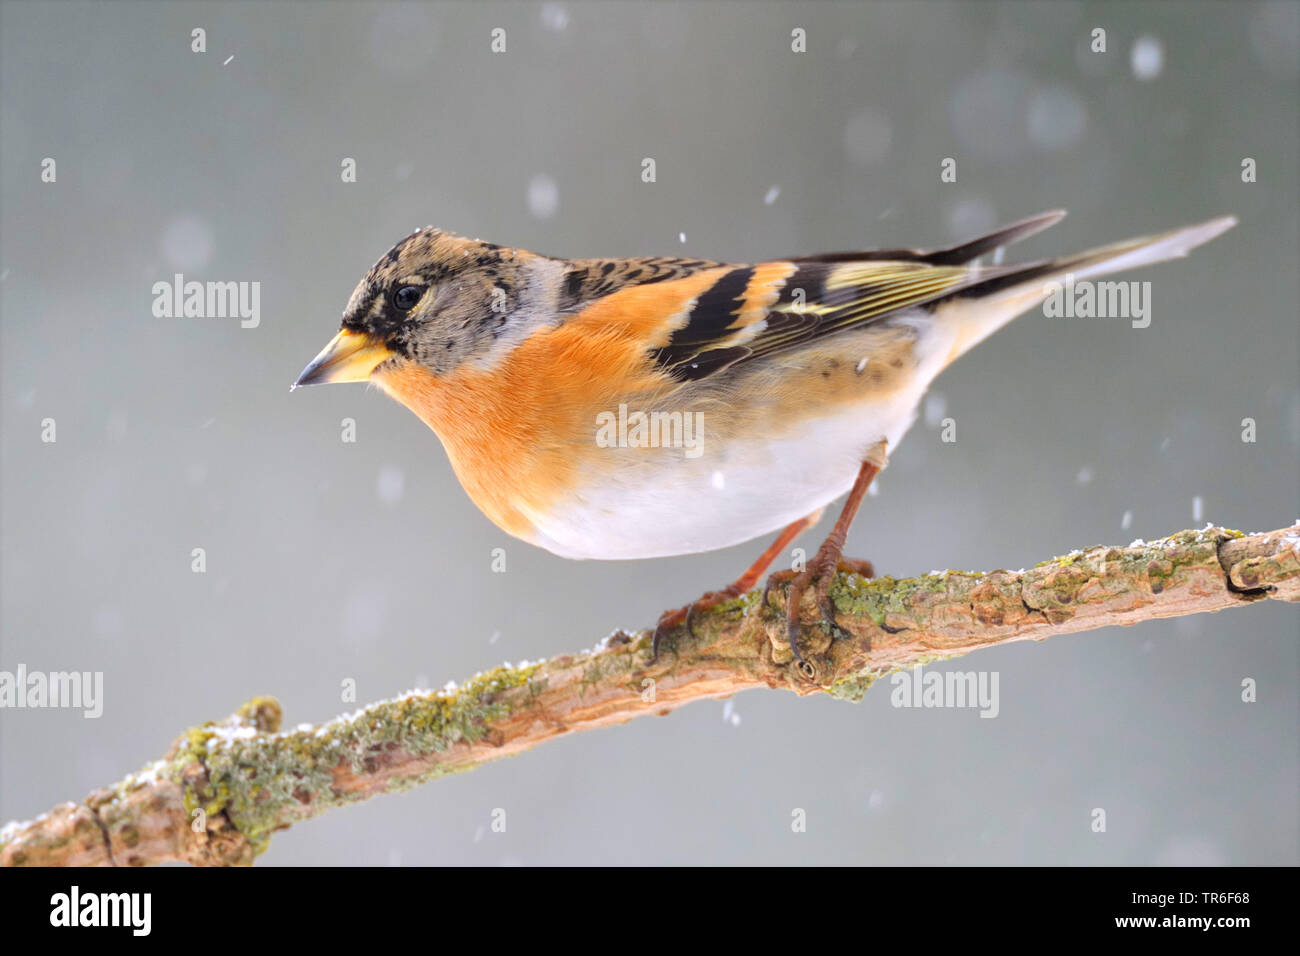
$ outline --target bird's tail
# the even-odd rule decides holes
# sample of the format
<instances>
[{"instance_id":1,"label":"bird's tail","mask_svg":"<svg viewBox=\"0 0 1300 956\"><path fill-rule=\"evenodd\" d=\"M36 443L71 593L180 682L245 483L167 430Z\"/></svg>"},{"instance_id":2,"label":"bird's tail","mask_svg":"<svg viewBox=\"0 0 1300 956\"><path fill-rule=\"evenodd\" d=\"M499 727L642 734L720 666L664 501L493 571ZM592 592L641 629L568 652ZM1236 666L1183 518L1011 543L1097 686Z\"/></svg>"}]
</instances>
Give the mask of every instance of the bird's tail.
<instances>
[{"instance_id":1,"label":"bird's tail","mask_svg":"<svg viewBox=\"0 0 1300 956\"><path fill-rule=\"evenodd\" d=\"M1088 282L1096 277L1181 257L1233 227L1237 218L1226 216L1152 236L1130 239L1058 259L1013 266L994 266L983 270L988 278L976 279L950 295L937 307L936 314L944 321L954 322L958 331L950 362L1016 317L1059 293L1064 283ZM1017 240L1059 220L1064 213L1054 212L1035 217L940 254L977 249L976 256L991 250L990 241L1007 234Z\"/></svg>"}]
</instances>

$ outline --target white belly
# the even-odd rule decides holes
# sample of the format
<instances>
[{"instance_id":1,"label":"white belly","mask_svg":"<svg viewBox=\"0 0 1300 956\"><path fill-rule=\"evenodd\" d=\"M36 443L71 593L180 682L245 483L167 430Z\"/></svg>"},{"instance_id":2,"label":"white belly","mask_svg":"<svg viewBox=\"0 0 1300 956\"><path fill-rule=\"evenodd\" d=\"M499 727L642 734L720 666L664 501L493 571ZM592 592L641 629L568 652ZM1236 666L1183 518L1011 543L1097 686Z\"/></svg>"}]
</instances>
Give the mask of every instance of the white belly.
<instances>
[{"instance_id":1,"label":"white belly","mask_svg":"<svg viewBox=\"0 0 1300 956\"><path fill-rule=\"evenodd\" d=\"M535 517L537 534L533 542L563 557L613 560L658 557L715 550L775 532L829 504L849 490L869 449L883 439L891 451L912 423L922 388L883 403L856 405L831 417L812 420L793 432L759 443L751 441L724 448L710 448L706 436L702 454L696 459L664 455L654 467L630 466L596 487L588 487L579 499L548 515Z\"/></svg>"}]
</instances>

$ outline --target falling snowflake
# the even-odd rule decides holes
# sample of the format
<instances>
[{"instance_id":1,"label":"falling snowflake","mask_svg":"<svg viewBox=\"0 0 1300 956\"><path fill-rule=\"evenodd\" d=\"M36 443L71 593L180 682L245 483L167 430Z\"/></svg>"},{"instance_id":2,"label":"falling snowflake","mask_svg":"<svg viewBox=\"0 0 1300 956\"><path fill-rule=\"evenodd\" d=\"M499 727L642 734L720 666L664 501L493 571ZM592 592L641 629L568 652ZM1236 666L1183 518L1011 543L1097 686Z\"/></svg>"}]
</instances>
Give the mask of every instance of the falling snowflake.
<instances>
[{"instance_id":1,"label":"falling snowflake","mask_svg":"<svg viewBox=\"0 0 1300 956\"><path fill-rule=\"evenodd\" d=\"M1138 80L1149 81L1158 77L1162 71L1164 54L1162 42L1151 35L1144 35L1135 41L1131 51L1130 61L1133 74Z\"/></svg>"},{"instance_id":2,"label":"falling snowflake","mask_svg":"<svg viewBox=\"0 0 1300 956\"><path fill-rule=\"evenodd\" d=\"M557 211L559 203L558 186L554 179L547 175L539 173L530 180L527 187L527 203L530 213L538 219L546 219L552 216Z\"/></svg>"}]
</instances>

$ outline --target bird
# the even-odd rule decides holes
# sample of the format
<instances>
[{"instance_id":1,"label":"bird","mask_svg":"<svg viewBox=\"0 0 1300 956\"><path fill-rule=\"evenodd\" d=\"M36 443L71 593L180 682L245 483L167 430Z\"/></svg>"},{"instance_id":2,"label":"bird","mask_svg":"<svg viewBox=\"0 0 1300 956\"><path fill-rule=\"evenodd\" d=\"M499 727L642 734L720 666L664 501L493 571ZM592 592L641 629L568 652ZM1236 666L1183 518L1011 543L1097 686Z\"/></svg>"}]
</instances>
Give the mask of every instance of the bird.
<instances>
[{"instance_id":1,"label":"bird","mask_svg":"<svg viewBox=\"0 0 1300 956\"><path fill-rule=\"evenodd\" d=\"M784 623L793 661L812 673L800 646L804 596L811 589L823 622L836 627L829 587L838 570L872 576L872 564L843 558L846 535L871 484L914 421L926 389L947 366L1002 327L1072 283L1185 255L1237 224L1231 215L1058 258L1003 264L1003 248L1055 225L1066 213L1053 209L959 244L933 250L901 249L827 253L741 264L682 257L560 258L510 248L427 226L398 241L363 277L347 302L339 331L291 386L367 381L415 413L437 435L465 492L491 521L508 534L567 558L609 560L660 558L722 549L777 532L777 538L735 582L661 616L654 632L651 660L657 659L662 641L701 611L754 589L773 562L842 495L846 501L824 543L802 569L778 570L766 580L764 605L774 584L789 580Z\"/></svg>"}]
</instances>

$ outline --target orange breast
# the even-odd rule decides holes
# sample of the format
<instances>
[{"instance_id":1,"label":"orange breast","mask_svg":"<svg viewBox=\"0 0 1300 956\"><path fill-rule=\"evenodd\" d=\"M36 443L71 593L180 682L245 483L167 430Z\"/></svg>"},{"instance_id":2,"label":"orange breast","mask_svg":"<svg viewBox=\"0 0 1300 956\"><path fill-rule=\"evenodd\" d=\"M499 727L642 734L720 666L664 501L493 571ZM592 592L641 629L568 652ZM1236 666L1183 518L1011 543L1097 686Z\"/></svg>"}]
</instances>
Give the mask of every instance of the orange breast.
<instances>
[{"instance_id":1,"label":"orange breast","mask_svg":"<svg viewBox=\"0 0 1300 956\"><path fill-rule=\"evenodd\" d=\"M375 384L416 413L440 437L462 486L486 515L503 530L529 541L534 525L533 515L544 514L582 484L587 467L601 457L596 443L597 414L617 411L619 403L665 390L671 384L647 359L647 350L665 344L691 301L716 282L725 269L715 269L678 280L624 289L600 300L556 327L540 329L490 368L468 363L441 377L410 361L375 375Z\"/></svg>"}]
</instances>

